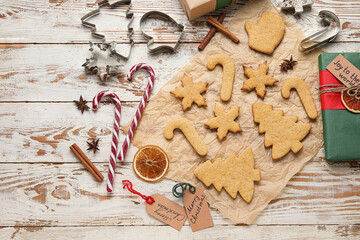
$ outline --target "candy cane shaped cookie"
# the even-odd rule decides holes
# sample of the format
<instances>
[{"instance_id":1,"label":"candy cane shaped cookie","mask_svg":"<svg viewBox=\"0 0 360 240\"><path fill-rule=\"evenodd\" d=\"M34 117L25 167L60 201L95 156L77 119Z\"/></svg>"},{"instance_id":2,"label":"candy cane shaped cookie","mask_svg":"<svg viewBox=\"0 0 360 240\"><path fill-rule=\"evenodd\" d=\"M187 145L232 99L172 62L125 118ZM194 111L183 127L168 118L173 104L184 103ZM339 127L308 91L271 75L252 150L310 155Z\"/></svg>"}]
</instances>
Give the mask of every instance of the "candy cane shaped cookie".
<instances>
[{"instance_id":1,"label":"candy cane shaped cookie","mask_svg":"<svg viewBox=\"0 0 360 240\"><path fill-rule=\"evenodd\" d=\"M165 138L169 140L173 138L173 130L177 128L181 130L189 142L191 144L198 154L203 156L207 154L208 150L207 147L201 138L192 124L188 119L180 117L171 120L167 123L164 130L164 134Z\"/></svg>"},{"instance_id":2,"label":"candy cane shaped cookie","mask_svg":"<svg viewBox=\"0 0 360 240\"><path fill-rule=\"evenodd\" d=\"M316 107L309 88L306 83L302 79L296 78L291 78L287 80L286 80L282 86L281 91L282 97L286 99L290 97L290 91L292 88L296 89L307 114L310 119L316 119L318 115Z\"/></svg>"},{"instance_id":3,"label":"candy cane shaped cookie","mask_svg":"<svg viewBox=\"0 0 360 240\"><path fill-rule=\"evenodd\" d=\"M128 80L131 80L134 74L137 70L142 69L146 70L149 74L149 80L146 88L144 92L140 103L134 117L129 129L128 133L118 156L118 159L122 161L125 159L125 156L130 144L139 121L140 121L141 117L147 101L154 85L155 75L153 68L147 64L143 63L139 63L139 64L134 65L130 70L129 74L127 76Z\"/></svg>"},{"instance_id":4,"label":"candy cane shaped cookie","mask_svg":"<svg viewBox=\"0 0 360 240\"><path fill-rule=\"evenodd\" d=\"M121 104L120 100L116 94L106 90L98 93L93 99L93 110L97 110L99 106L99 103L103 97L110 97L115 104L115 116L113 133L112 138L111 151L109 163L108 179L107 186L107 191L112 193L113 189L113 185L115 173L116 163L116 159L118 144L120 119L121 113Z\"/></svg>"},{"instance_id":5,"label":"candy cane shaped cookie","mask_svg":"<svg viewBox=\"0 0 360 240\"><path fill-rule=\"evenodd\" d=\"M233 85L233 83L235 75L235 65L231 58L228 56L224 54L217 54L209 57L207 64L207 68L211 70L213 70L217 64L221 64L223 67L223 73L221 89L220 98L224 101L228 101L231 97Z\"/></svg>"}]
</instances>

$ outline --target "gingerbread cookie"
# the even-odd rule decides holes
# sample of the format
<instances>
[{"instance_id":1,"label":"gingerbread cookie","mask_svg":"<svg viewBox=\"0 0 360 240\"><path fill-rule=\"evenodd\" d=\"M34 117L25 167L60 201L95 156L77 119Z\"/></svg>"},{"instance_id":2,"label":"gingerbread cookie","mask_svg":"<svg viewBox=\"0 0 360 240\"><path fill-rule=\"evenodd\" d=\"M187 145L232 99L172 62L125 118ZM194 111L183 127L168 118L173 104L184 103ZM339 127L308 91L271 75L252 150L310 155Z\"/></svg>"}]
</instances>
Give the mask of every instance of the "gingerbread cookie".
<instances>
[{"instance_id":1,"label":"gingerbread cookie","mask_svg":"<svg viewBox=\"0 0 360 240\"><path fill-rule=\"evenodd\" d=\"M257 70L255 70L251 67L247 67L243 66L245 76L249 78L249 79L244 82L243 85L242 90L250 91L254 89L256 89L256 94L262 98L264 98L266 91L266 86L272 86L279 81L273 78L275 77L268 75L266 75L269 69L267 65L267 64L266 60L265 62L259 65Z\"/></svg>"},{"instance_id":2,"label":"gingerbread cookie","mask_svg":"<svg viewBox=\"0 0 360 240\"><path fill-rule=\"evenodd\" d=\"M202 92L206 91L207 83L202 82L194 83L193 84L192 78L185 74L184 75L184 76L182 80L181 79L183 87L176 87L175 90L171 91L171 93L175 95L175 97L179 98L183 98L182 102L181 104L184 111L191 107L194 102L200 107L201 106L206 106L205 99L201 94Z\"/></svg>"},{"instance_id":3,"label":"gingerbread cookie","mask_svg":"<svg viewBox=\"0 0 360 240\"><path fill-rule=\"evenodd\" d=\"M192 124L188 119L182 117L178 117L171 120L167 123L164 130L164 134L165 138L169 140L173 138L173 130L177 128L181 130L189 142L193 147L199 155L206 155L208 151L207 147L203 141L198 134L196 130Z\"/></svg>"},{"instance_id":4,"label":"gingerbread cookie","mask_svg":"<svg viewBox=\"0 0 360 240\"><path fill-rule=\"evenodd\" d=\"M214 113L216 117L212 118L209 118L207 123L203 124L206 126L210 127L210 129L214 129L217 128L217 135L220 141L227 135L228 131L230 131L234 133L242 131L239 124L234 121L237 117L238 117L240 108L238 107L231 108L227 113L224 109L224 108L217 104L215 104Z\"/></svg>"},{"instance_id":5,"label":"gingerbread cookie","mask_svg":"<svg viewBox=\"0 0 360 240\"><path fill-rule=\"evenodd\" d=\"M221 89L220 96L221 100L226 101L228 101L231 97L232 93L233 83L235 75L235 65L231 58L228 56L224 54L217 54L209 57L207 64L207 68L211 70L213 70L217 64L221 64L223 67L223 73Z\"/></svg>"},{"instance_id":6,"label":"gingerbread cookie","mask_svg":"<svg viewBox=\"0 0 360 240\"><path fill-rule=\"evenodd\" d=\"M260 170L254 168L254 160L253 153L251 148L248 148L239 158L235 152L233 153L224 160L221 158L216 159L214 163L209 160L197 167L194 172L195 176L201 181L208 187L213 184L216 190L220 192L223 187L224 187L228 194L235 200L237 196L237 192L239 192L242 198L248 203L250 203L252 199L254 191L254 185L253 181L260 181Z\"/></svg>"},{"instance_id":7,"label":"gingerbread cookie","mask_svg":"<svg viewBox=\"0 0 360 240\"><path fill-rule=\"evenodd\" d=\"M283 20L280 15L272 12L268 12L270 13L263 14L260 18L256 24L251 21L247 21L245 24L245 28L248 34L249 38L249 47L256 51L261 52L267 54L272 54L274 50L279 44L283 38L285 31L285 25Z\"/></svg>"},{"instance_id":8,"label":"gingerbread cookie","mask_svg":"<svg viewBox=\"0 0 360 240\"><path fill-rule=\"evenodd\" d=\"M300 141L304 139L309 132L311 128L311 124L307 123L297 123L298 118L295 116L284 116L284 112L281 110L273 110L273 106L271 105L259 103L253 103L252 108L254 118L254 122L259 123L259 133L265 133L265 137L264 144L266 148L272 146L272 158L275 160L283 157L291 150L295 153L299 152L303 145Z\"/></svg>"},{"instance_id":9,"label":"gingerbread cookie","mask_svg":"<svg viewBox=\"0 0 360 240\"><path fill-rule=\"evenodd\" d=\"M294 88L297 91L303 105L307 114L310 119L316 119L318 115L316 107L309 88L306 83L302 79L296 78L291 78L287 80L286 80L282 86L281 91L282 97L286 99L290 97L290 90Z\"/></svg>"}]
</instances>

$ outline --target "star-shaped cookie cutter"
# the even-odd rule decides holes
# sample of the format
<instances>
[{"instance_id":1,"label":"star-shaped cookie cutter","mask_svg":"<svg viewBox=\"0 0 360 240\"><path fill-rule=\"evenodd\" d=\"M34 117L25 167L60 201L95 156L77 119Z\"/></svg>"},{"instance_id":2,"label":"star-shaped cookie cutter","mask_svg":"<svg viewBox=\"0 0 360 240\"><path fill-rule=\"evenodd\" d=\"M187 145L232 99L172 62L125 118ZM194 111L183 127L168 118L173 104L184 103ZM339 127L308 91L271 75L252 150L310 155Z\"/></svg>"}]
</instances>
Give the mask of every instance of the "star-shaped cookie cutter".
<instances>
[{"instance_id":1,"label":"star-shaped cookie cutter","mask_svg":"<svg viewBox=\"0 0 360 240\"><path fill-rule=\"evenodd\" d=\"M112 46L110 50L111 50L111 54L125 59L129 59L131 52L131 50L134 44L134 41L132 37L134 32L134 29L129 25L131 25L134 18L134 14L130 13L131 5L131 0L123 0L117 1L112 4L110 4L108 0L104 0L98 3L99 8L88 13L81 18L82 25L86 27L90 28L93 37L95 37L101 39L105 42L105 36L102 34L96 32L96 25L92 23L88 22L88 20L95 16L99 14L102 7L108 7L111 9L113 9L119 6L125 5L129 5L125 13L126 18L130 20L127 26L129 42L130 46L128 54L122 54L116 51L115 48L116 42L114 42L114 41L110 43Z\"/></svg>"},{"instance_id":2,"label":"star-shaped cookie cutter","mask_svg":"<svg viewBox=\"0 0 360 240\"><path fill-rule=\"evenodd\" d=\"M176 49L178 46L180 42L180 40L184 32L184 27L183 25L176 22L173 18L166 14L162 12L156 11L149 11L142 16L140 20L140 29L145 38L148 40L147 45L148 48L150 53L157 53L159 52L168 50L173 53ZM166 44L157 46L158 47L151 47L154 43L154 38L151 36L145 33L144 29L143 31L143 26L146 19L151 17L157 19L161 19L173 23L180 31L180 36L179 36L177 41L174 46Z\"/></svg>"},{"instance_id":3,"label":"star-shaped cookie cutter","mask_svg":"<svg viewBox=\"0 0 360 240\"><path fill-rule=\"evenodd\" d=\"M120 59L118 55L119 55L115 50L116 46L116 42L106 43L94 43L90 42L90 46L89 50L92 54L92 56L91 57L86 59L86 62L81 66L85 67L86 72L99 75L101 81L105 81L109 79L110 76L118 74L121 64L110 64L106 64L106 66L101 66L97 65L98 57L95 53L95 47L96 47L101 51L107 52L107 56L110 57L115 57L114 61L118 62L120 63Z\"/></svg>"},{"instance_id":4,"label":"star-shaped cookie cutter","mask_svg":"<svg viewBox=\"0 0 360 240\"><path fill-rule=\"evenodd\" d=\"M304 9L304 7L311 7L314 3L314 1L312 0L283 0L283 1L280 6L281 8L281 10L286 10L284 11L290 10L294 10L294 15L298 15L302 13Z\"/></svg>"}]
</instances>

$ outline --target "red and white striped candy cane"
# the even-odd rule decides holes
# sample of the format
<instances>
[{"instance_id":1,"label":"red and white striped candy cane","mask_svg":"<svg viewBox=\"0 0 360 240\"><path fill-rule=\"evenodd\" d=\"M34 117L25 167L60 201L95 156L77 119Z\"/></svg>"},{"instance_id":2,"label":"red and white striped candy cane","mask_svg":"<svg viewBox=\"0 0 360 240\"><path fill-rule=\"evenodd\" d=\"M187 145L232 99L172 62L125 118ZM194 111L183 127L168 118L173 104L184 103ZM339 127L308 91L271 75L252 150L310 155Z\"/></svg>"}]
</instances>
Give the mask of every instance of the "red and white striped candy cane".
<instances>
[{"instance_id":1,"label":"red and white striped candy cane","mask_svg":"<svg viewBox=\"0 0 360 240\"><path fill-rule=\"evenodd\" d=\"M93 99L93 110L97 110L99 106L99 103L103 97L110 97L114 103L115 105L115 116L113 133L112 137L111 154L110 153L109 167L108 176L107 189L108 193L113 191L113 186L115 173L117 154L118 142L120 127L119 128L120 123L121 109L121 104L120 100L116 94L112 92L106 90L98 93Z\"/></svg>"},{"instance_id":2,"label":"red and white striped candy cane","mask_svg":"<svg viewBox=\"0 0 360 240\"><path fill-rule=\"evenodd\" d=\"M124 160L131 141L133 137L134 133L135 130L141 117L147 101L151 93L154 84L155 76L154 69L153 71L152 67L147 64L143 63L139 63L139 64L134 65L130 70L129 74L127 76L128 80L131 80L134 74L137 70L142 69L146 70L149 74L149 80L140 103L134 117L129 129L128 133L118 156L118 159L122 161Z\"/></svg>"}]
</instances>

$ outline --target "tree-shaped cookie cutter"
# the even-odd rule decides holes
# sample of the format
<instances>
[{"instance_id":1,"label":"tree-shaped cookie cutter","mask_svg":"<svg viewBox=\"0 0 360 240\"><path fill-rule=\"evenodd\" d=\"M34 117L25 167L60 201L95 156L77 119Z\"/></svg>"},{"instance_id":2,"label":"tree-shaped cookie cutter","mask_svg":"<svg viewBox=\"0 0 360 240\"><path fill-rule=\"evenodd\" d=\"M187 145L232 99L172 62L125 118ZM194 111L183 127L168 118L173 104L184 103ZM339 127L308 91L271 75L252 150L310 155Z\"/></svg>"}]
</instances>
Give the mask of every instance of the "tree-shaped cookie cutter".
<instances>
[{"instance_id":1,"label":"tree-shaped cookie cutter","mask_svg":"<svg viewBox=\"0 0 360 240\"><path fill-rule=\"evenodd\" d=\"M301 41L299 47L299 51L309 51L334 40L340 31L340 21L336 14L332 12L327 10L324 10L319 12L319 19L318 21L325 26L325 28L307 37ZM330 31L332 32L327 38L323 39L322 38Z\"/></svg>"},{"instance_id":2,"label":"tree-shaped cookie cutter","mask_svg":"<svg viewBox=\"0 0 360 240\"><path fill-rule=\"evenodd\" d=\"M178 46L180 42L180 40L184 32L184 27L183 25L176 22L173 18L166 14L162 12L156 11L149 11L142 16L140 20L140 29L145 38L148 40L147 45L148 48L150 53L157 53L159 52L168 50L173 53L176 49ZM152 46L154 43L154 38L151 36L145 33L144 29L143 31L143 26L146 19L151 17L152 18L164 20L173 23L180 31L180 35L177 40L177 41L174 46L168 44L160 45L153 47Z\"/></svg>"},{"instance_id":3,"label":"tree-shaped cookie cutter","mask_svg":"<svg viewBox=\"0 0 360 240\"><path fill-rule=\"evenodd\" d=\"M103 40L104 42L106 37L102 34L96 32L96 25L92 23L88 22L88 20L95 16L99 14L102 7L108 7L111 9L124 5L128 5L128 7L125 13L126 18L130 20L127 26L129 42L130 46L128 54L122 54L118 52L115 50L116 42L114 41L109 44L112 46L108 46L111 54L125 59L129 59L134 42L132 36L134 32L133 28L129 26L131 25L134 18L134 14L130 12L131 4L131 0L123 0L117 1L112 4L109 3L108 0L104 0L98 3L99 7L99 8L88 13L81 18L82 25L86 27L90 28L91 32L92 32L92 36Z\"/></svg>"}]
</instances>

